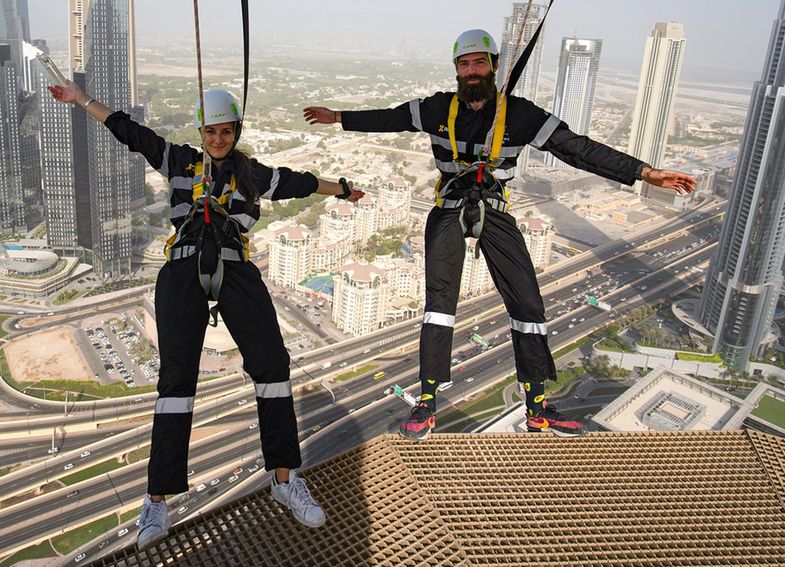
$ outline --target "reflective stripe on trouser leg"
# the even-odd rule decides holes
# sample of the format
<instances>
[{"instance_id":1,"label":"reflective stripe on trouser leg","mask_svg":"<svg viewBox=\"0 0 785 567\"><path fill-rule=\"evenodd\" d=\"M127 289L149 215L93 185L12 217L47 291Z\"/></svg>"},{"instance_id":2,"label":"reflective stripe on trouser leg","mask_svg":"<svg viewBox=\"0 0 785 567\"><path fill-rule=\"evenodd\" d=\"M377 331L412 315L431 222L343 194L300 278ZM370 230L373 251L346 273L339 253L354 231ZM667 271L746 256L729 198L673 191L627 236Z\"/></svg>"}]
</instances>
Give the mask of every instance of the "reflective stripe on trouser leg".
<instances>
[{"instance_id":1,"label":"reflective stripe on trouser leg","mask_svg":"<svg viewBox=\"0 0 785 567\"><path fill-rule=\"evenodd\" d=\"M166 495L188 491L187 477L189 444L192 421L192 414L202 346L208 318L208 307L206 298L197 278L196 255L188 258L165 264L160 271L156 282L155 307L160 362L159 380L157 386L159 397L156 403L152 432L150 459L148 466L148 493L154 495Z\"/></svg>"},{"instance_id":2,"label":"reflective stripe on trouser leg","mask_svg":"<svg viewBox=\"0 0 785 567\"><path fill-rule=\"evenodd\" d=\"M556 379L555 365L549 349L543 305L535 272L522 235L511 215L489 208L486 212L485 222L479 243L495 285L503 299L511 320L511 333L519 382Z\"/></svg>"},{"instance_id":3,"label":"reflective stripe on trouser leg","mask_svg":"<svg viewBox=\"0 0 785 567\"><path fill-rule=\"evenodd\" d=\"M450 364L455 317L465 253L465 241L460 226L459 209L443 209L436 207L429 214L425 231L425 266L426 294L425 313L420 338L420 377L424 392L429 389L428 379L445 382L450 380Z\"/></svg>"},{"instance_id":4,"label":"reflective stripe on trouser leg","mask_svg":"<svg viewBox=\"0 0 785 567\"><path fill-rule=\"evenodd\" d=\"M279 467L293 469L298 468L301 464L296 418L289 375L289 356L283 342L273 305L258 269L251 262L224 262L225 273L218 304L222 316L243 357L244 369L254 381L259 422L259 432L266 471Z\"/></svg>"}]
</instances>

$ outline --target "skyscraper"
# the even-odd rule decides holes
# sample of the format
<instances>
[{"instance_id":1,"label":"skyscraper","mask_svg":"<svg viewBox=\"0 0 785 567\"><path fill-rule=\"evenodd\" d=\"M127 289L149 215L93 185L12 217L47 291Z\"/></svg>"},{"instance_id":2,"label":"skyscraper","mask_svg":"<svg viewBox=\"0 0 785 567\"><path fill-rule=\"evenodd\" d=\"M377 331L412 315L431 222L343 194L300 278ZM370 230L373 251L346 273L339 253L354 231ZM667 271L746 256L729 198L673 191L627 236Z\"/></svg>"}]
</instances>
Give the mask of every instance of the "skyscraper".
<instances>
[{"instance_id":1,"label":"skyscraper","mask_svg":"<svg viewBox=\"0 0 785 567\"><path fill-rule=\"evenodd\" d=\"M653 31L646 41L631 129L627 153L655 167L661 166L667 144L668 130L673 114L674 103L684 55L685 43L684 28L682 23L675 22L655 23ZM682 208L688 199L680 196L674 191L654 187L644 182L637 182L633 188L646 201Z\"/></svg>"},{"instance_id":2,"label":"skyscraper","mask_svg":"<svg viewBox=\"0 0 785 567\"><path fill-rule=\"evenodd\" d=\"M552 113L567 123L575 133L588 135L594 105L597 77L602 44L602 40L571 38L563 37L561 46ZM545 157L545 163L559 167L564 164L548 152Z\"/></svg>"},{"instance_id":3,"label":"skyscraper","mask_svg":"<svg viewBox=\"0 0 785 567\"><path fill-rule=\"evenodd\" d=\"M97 274L114 276L131 272L131 162L128 149L117 141L104 125L90 119L87 127L92 245L94 269ZM129 0L91 0L85 24L84 45L84 60L87 92L113 109L128 111L131 107L131 92L129 76Z\"/></svg>"},{"instance_id":4,"label":"skyscraper","mask_svg":"<svg viewBox=\"0 0 785 567\"><path fill-rule=\"evenodd\" d=\"M497 73L497 88L501 87L507 73L518 59L523 50L529 42L546 13L546 7L538 4L532 4L527 17L526 10L528 2L513 3L513 11L511 16L505 17L505 21L500 50L499 66ZM535 102L537 98L540 69L542 58L542 46L544 42L545 28L544 26L528 62L511 93L515 96L523 97ZM518 177L524 176L527 168L530 148L527 146L518 158L516 173ZM515 44L522 30L522 38L519 44Z\"/></svg>"},{"instance_id":5,"label":"skyscraper","mask_svg":"<svg viewBox=\"0 0 785 567\"><path fill-rule=\"evenodd\" d=\"M785 254L785 97L785 4L783 0L772 33L762 77L754 85L731 192L717 252L711 262L700 307L700 316L704 325L715 334L714 351L720 354L728 366L737 369L745 369L751 357L761 356L768 340L776 302L783 285L783 261Z\"/></svg>"},{"instance_id":6,"label":"skyscraper","mask_svg":"<svg viewBox=\"0 0 785 567\"><path fill-rule=\"evenodd\" d=\"M0 42L8 44L10 48L10 53L9 58L16 71L17 81L21 81L22 72L23 42L30 40L29 35L29 22L27 6L27 0L0 0Z\"/></svg>"},{"instance_id":7,"label":"skyscraper","mask_svg":"<svg viewBox=\"0 0 785 567\"><path fill-rule=\"evenodd\" d=\"M46 86L52 82L49 75L36 59L30 63L32 90L37 93L40 113L39 122L40 154L40 174L45 206L45 214L47 230L47 245L60 253L73 254L77 243L76 230L76 205L75 201L73 155L71 141L72 129L71 110L70 106L58 102L46 93Z\"/></svg>"},{"instance_id":8,"label":"skyscraper","mask_svg":"<svg viewBox=\"0 0 785 567\"><path fill-rule=\"evenodd\" d=\"M0 42L0 125L0 195L0 230L15 232L25 226L24 217L21 157L19 129L19 96L17 69L12 60L12 49L10 44Z\"/></svg>"}]
</instances>

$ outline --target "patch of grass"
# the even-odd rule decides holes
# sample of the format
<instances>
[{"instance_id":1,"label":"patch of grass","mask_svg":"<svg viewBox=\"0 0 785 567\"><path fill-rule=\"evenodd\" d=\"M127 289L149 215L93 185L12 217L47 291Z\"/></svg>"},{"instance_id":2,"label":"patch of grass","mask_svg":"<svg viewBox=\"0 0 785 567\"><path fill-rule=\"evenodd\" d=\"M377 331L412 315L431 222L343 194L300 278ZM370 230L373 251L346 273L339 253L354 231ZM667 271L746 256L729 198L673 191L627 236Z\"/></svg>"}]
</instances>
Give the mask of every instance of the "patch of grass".
<instances>
[{"instance_id":1,"label":"patch of grass","mask_svg":"<svg viewBox=\"0 0 785 567\"><path fill-rule=\"evenodd\" d=\"M635 352L635 350L620 341L614 340L610 337L609 337L597 343L596 347L600 350L612 352Z\"/></svg>"},{"instance_id":2,"label":"patch of grass","mask_svg":"<svg viewBox=\"0 0 785 567\"><path fill-rule=\"evenodd\" d=\"M119 525L116 513L105 517L60 535L52 538L52 546L59 554L68 554L87 542Z\"/></svg>"},{"instance_id":3,"label":"patch of grass","mask_svg":"<svg viewBox=\"0 0 785 567\"><path fill-rule=\"evenodd\" d=\"M758 403L756 408L751 414L755 416L770 422L780 427L785 428L785 402L776 399L767 395L762 397Z\"/></svg>"},{"instance_id":4,"label":"patch of grass","mask_svg":"<svg viewBox=\"0 0 785 567\"><path fill-rule=\"evenodd\" d=\"M480 398L464 403L457 407L443 414L437 414L438 420L447 423L460 419L464 419L468 417L488 411L492 408L497 408L504 405L503 392L506 387L512 384L516 381L516 375L511 375L488 390L486 390Z\"/></svg>"},{"instance_id":5,"label":"patch of grass","mask_svg":"<svg viewBox=\"0 0 785 567\"><path fill-rule=\"evenodd\" d=\"M59 479L62 483L68 486L75 484L82 481L122 467L124 463L119 462L115 459L111 459L97 464Z\"/></svg>"},{"instance_id":6,"label":"patch of grass","mask_svg":"<svg viewBox=\"0 0 785 567\"><path fill-rule=\"evenodd\" d=\"M557 381L546 381L545 391L546 395L552 395L565 389L573 382L580 379L585 373L585 369L581 366L565 367L557 371Z\"/></svg>"},{"instance_id":7,"label":"patch of grass","mask_svg":"<svg viewBox=\"0 0 785 567\"><path fill-rule=\"evenodd\" d=\"M120 515L119 521L119 525L136 518L139 516L139 510L135 509L127 511Z\"/></svg>"},{"instance_id":8,"label":"patch of grass","mask_svg":"<svg viewBox=\"0 0 785 567\"><path fill-rule=\"evenodd\" d=\"M0 315L0 338L7 336L8 333L4 330L2 325L6 320L10 318L10 315Z\"/></svg>"},{"instance_id":9,"label":"patch of grass","mask_svg":"<svg viewBox=\"0 0 785 567\"><path fill-rule=\"evenodd\" d=\"M149 458L150 452L150 448L151 447L147 446L134 450L127 454L126 459L127 463L130 464L147 459Z\"/></svg>"},{"instance_id":10,"label":"patch of grass","mask_svg":"<svg viewBox=\"0 0 785 567\"><path fill-rule=\"evenodd\" d=\"M27 560L40 559L55 557L57 554L48 541L41 542L42 543L25 548L8 557L0 563L0 567L11 567L19 562Z\"/></svg>"},{"instance_id":11,"label":"patch of grass","mask_svg":"<svg viewBox=\"0 0 785 567\"><path fill-rule=\"evenodd\" d=\"M51 380L43 380L38 382L21 384L15 382L10 384L17 390L25 390L26 394L36 397L50 400L63 401L67 390L69 401L89 401L96 398L115 398L152 392L156 390L155 384L130 388L121 382L103 385L90 381L69 380L65 381Z\"/></svg>"},{"instance_id":12,"label":"patch of grass","mask_svg":"<svg viewBox=\"0 0 785 567\"><path fill-rule=\"evenodd\" d=\"M708 354L692 353L676 352L676 360L689 361L701 362L716 363L722 363L723 359L717 354Z\"/></svg>"},{"instance_id":13,"label":"patch of grass","mask_svg":"<svg viewBox=\"0 0 785 567\"><path fill-rule=\"evenodd\" d=\"M374 370L380 366L377 365L366 365L356 370L347 372L339 375L335 377L334 381L346 381L356 377Z\"/></svg>"}]
</instances>

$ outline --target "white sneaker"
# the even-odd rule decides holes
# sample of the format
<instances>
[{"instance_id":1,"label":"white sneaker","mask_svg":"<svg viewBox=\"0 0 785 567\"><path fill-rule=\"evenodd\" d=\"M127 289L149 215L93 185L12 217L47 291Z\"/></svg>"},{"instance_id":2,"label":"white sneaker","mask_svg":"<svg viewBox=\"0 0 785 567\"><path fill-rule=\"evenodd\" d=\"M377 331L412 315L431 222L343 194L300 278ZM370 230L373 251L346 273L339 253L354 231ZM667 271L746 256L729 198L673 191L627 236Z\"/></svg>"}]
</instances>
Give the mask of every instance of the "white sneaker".
<instances>
[{"instance_id":1,"label":"white sneaker","mask_svg":"<svg viewBox=\"0 0 785 567\"><path fill-rule=\"evenodd\" d=\"M148 547L166 537L171 526L171 522L168 516L168 508L165 501L153 502L147 494L140 512L140 518L137 536L137 546L139 550Z\"/></svg>"},{"instance_id":2,"label":"white sneaker","mask_svg":"<svg viewBox=\"0 0 785 567\"><path fill-rule=\"evenodd\" d=\"M309 527L315 528L324 524L326 520L324 511L312 496L306 485L305 480L298 476L295 471L289 471L289 483L278 483L274 473L273 476L271 492L274 499L291 510L296 520Z\"/></svg>"}]
</instances>

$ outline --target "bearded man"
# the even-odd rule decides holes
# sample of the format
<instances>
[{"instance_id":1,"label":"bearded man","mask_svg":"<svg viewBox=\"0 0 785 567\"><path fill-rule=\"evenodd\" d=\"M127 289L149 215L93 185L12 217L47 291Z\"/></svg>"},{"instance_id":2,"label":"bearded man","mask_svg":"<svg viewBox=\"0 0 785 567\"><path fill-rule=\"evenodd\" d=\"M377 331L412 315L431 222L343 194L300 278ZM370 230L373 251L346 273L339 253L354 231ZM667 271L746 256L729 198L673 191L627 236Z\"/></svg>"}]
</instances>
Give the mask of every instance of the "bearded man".
<instances>
[{"instance_id":1,"label":"bearded man","mask_svg":"<svg viewBox=\"0 0 785 567\"><path fill-rule=\"evenodd\" d=\"M570 165L628 185L640 180L687 195L697 187L694 178L682 173L655 169L642 161L571 131L566 123L526 99L512 96L500 98L494 85L499 53L492 37L485 30L473 29L460 34L453 47L453 60L457 72L458 92L442 92L389 109L358 111L339 111L321 107L304 108L304 118L311 124L341 123L344 130L366 132L424 131L430 135L435 164L441 175L436 187L436 205L429 214L425 230L426 305L420 339L421 400L399 430L403 437L424 440L435 426L436 397L440 384L449 382L453 331L467 236L475 236L509 315L519 388L526 398L528 431L573 436L585 433L582 423L567 418L545 403L545 380L557 378L554 362L548 346L544 308L532 262L514 218L508 213L509 203L506 181L513 179L517 158L527 144L550 153Z\"/></svg>"}]
</instances>

